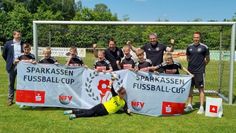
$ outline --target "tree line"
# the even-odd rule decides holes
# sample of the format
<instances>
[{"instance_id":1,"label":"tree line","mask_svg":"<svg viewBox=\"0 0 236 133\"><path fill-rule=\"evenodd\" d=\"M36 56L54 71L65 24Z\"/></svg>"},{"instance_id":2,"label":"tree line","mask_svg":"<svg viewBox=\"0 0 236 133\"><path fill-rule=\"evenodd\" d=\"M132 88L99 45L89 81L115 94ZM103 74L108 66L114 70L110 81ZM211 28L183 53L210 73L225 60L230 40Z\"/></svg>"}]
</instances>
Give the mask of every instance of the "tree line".
<instances>
[{"instance_id":1,"label":"tree line","mask_svg":"<svg viewBox=\"0 0 236 133\"><path fill-rule=\"evenodd\" d=\"M78 47L91 47L93 43L97 43L102 47L107 47L107 41L110 37L115 38L118 46L123 46L128 40L133 42L137 46L142 45L148 41L148 35L153 32L157 33L161 43L168 44L170 39L172 38L176 40L176 49L185 49L192 40L192 34L196 31L200 31L202 34L202 41L208 45L212 49L219 49L220 39L220 32L223 32L222 45L224 49L229 49L231 31L229 26L167 26L145 25L70 25L39 25L38 30L38 38L40 46L69 47L68 46L74 45ZM117 15L112 13L107 5L103 4L96 4L94 8L83 7L81 1L76 2L73 0L0 0L0 45L3 45L7 39L8 40L12 38L12 31L16 29L21 31L22 33L23 40L32 43L33 38L32 34L32 21L37 20L55 20L78 21L128 21L130 17L126 16L120 20ZM236 13L232 18L223 20L224 21L236 21ZM157 18L157 21L169 21L167 20L161 20ZM201 21L201 19L196 19L192 21ZM216 20L208 20L212 22Z\"/></svg>"}]
</instances>

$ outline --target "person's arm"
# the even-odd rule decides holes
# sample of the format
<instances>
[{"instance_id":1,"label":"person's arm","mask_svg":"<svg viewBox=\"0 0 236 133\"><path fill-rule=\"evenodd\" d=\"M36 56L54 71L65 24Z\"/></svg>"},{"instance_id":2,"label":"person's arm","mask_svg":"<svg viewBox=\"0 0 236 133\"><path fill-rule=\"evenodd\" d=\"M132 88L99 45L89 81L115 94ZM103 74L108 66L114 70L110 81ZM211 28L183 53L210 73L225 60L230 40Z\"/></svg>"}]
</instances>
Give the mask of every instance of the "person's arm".
<instances>
[{"instance_id":1,"label":"person's arm","mask_svg":"<svg viewBox=\"0 0 236 133\"><path fill-rule=\"evenodd\" d=\"M174 47L175 41L174 39L170 39L170 47L166 47L166 51L169 52L173 52L174 51Z\"/></svg>"},{"instance_id":2,"label":"person's arm","mask_svg":"<svg viewBox=\"0 0 236 133\"><path fill-rule=\"evenodd\" d=\"M80 58L81 62L81 66L84 67L88 65L85 65L83 60L81 59L83 58Z\"/></svg>"},{"instance_id":3,"label":"person's arm","mask_svg":"<svg viewBox=\"0 0 236 133\"><path fill-rule=\"evenodd\" d=\"M119 48L120 55L119 62L124 56L124 54L121 48Z\"/></svg>"},{"instance_id":4,"label":"person's arm","mask_svg":"<svg viewBox=\"0 0 236 133\"><path fill-rule=\"evenodd\" d=\"M20 62L19 58L18 58L14 60L13 64L15 65Z\"/></svg>"},{"instance_id":5,"label":"person's arm","mask_svg":"<svg viewBox=\"0 0 236 133\"><path fill-rule=\"evenodd\" d=\"M186 55L186 59L188 63L190 60L188 55Z\"/></svg>"},{"instance_id":6,"label":"person's arm","mask_svg":"<svg viewBox=\"0 0 236 133\"><path fill-rule=\"evenodd\" d=\"M112 72L113 70L111 65L109 61L107 60L106 59L107 64L106 69L108 66L108 70L105 71L107 72Z\"/></svg>"},{"instance_id":7,"label":"person's arm","mask_svg":"<svg viewBox=\"0 0 236 133\"><path fill-rule=\"evenodd\" d=\"M56 58L52 57L52 58L54 62L54 64L59 64L58 60Z\"/></svg>"},{"instance_id":8,"label":"person's arm","mask_svg":"<svg viewBox=\"0 0 236 133\"><path fill-rule=\"evenodd\" d=\"M6 62L7 59L8 51L7 44L5 44L3 49L2 56Z\"/></svg>"},{"instance_id":9,"label":"person's arm","mask_svg":"<svg viewBox=\"0 0 236 133\"><path fill-rule=\"evenodd\" d=\"M189 56L190 54L188 49L190 48L187 48L186 51L186 59L188 63L190 61Z\"/></svg>"},{"instance_id":10,"label":"person's arm","mask_svg":"<svg viewBox=\"0 0 236 133\"><path fill-rule=\"evenodd\" d=\"M205 57L204 62L206 66L210 61L210 54L209 49L210 48L206 47Z\"/></svg>"},{"instance_id":11,"label":"person's arm","mask_svg":"<svg viewBox=\"0 0 236 133\"><path fill-rule=\"evenodd\" d=\"M31 58L30 63L34 64L38 63L34 60L32 59Z\"/></svg>"},{"instance_id":12,"label":"person's arm","mask_svg":"<svg viewBox=\"0 0 236 133\"><path fill-rule=\"evenodd\" d=\"M110 81L109 84L108 88L112 89L111 90L112 95L113 97L118 95L115 91L113 85L113 81Z\"/></svg>"},{"instance_id":13,"label":"person's arm","mask_svg":"<svg viewBox=\"0 0 236 133\"><path fill-rule=\"evenodd\" d=\"M97 44L93 44L93 53L96 58L98 58L98 50L95 48L97 48Z\"/></svg>"},{"instance_id":14,"label":"person's arm","mask_svg":"<svg viewBox=\"0 0 236 133\"><path fill-rule=\"evenodd\" d=\"M166 47L166 51L169 52L173 52L174 50L174 46L169 46L171 47Z\"/></svg>"},{"instance_id":15,"label":"person's arm","mask_svg":"<svg viewBox=\"0 0 236 133\"><path fill-rule=\"evenodd\" d=\"M113 70L111 66L110 65L109 70L106 70L106 72L112 72Z\"/></svg>"},{"instance_id":16,"label":"person's arm","mask_svg":"<svg viewBox=\"0 0 236 133\"><path fill-rule=\"evenodd\" d=\"M130 48L132 51L136 53L137 48L132 45L131 41L127 41L127 43L126 43Z\"/></svg>"},{"instance_id":17,"label":"person's arm","mask_svg":"<svg viewBox=\"0 0 236 133\"><path fill-rule=\"evenodd\" d=\"M39 63L44 63L44 58L45 57L41 58L38 62Z\"/></svg>"},{"instance_id":18,"label":"person's arm","mask_svg":"<svg viewBox=\"0 0 236 133\"><path fill-rule=\"evenodd\" d=\"M193 78L194 76L194 75L188 71L185 67L182 67L182 70L186 72L187 74L192 76Z\"/></svg>"},{"instance_id":19,"label":"person's arm","mask_svg":"<svg viewBox=\"0 0 236 133\"><path fill-rule=\"evenodd\" d=\"M72 56L70 56L65 65L69 66L70 62L72 58Z\"/></svg>"},{"instance_id":20,"label":"person's arm","mask_svg":"<svg viewBox=\"0 0 236 133\"><path fill-rule=\"evenodd\" d=\"M162 67L161 63L160 65L154 66L149 67L149 69L153 71L157 71L158 69Z\"/></svg>"},{"instance_id":21,"label":"person's arm","mask_svg":"<svg viewBox=\"0 0 236 133\"><path fill-rule=\"evenodd\" d=\"M121 69L120 62L119 60L116 60L116 64L119 70Z\"/></svg>"},{"instance_id":22,"label":"person's arm","mask_svg":"<svg viewBox=\"0 0 236 133\"><path fill-rule=\"evenodd\" d=\"M32 54L30 54L31 58L31 62L29 63L36 64L37 63L35 59L35 56Z\"/></svg>"},{"instance_id":23,"label":"person's arm","mask_svg":"<svg viewBox=\"0 0 236 133\"><path fill-rule=\"evenodd\" d=\"M123 108L125 113L129 115L130 116L131 116L131 112L128 108L127 103L125 100L125 104Z\"/></svg>"},{"instance_id":24,"label":"person's arm","mask_svg":"<svg viewBox=\"0 0 236 133\"><path fill-rule=\"evenodd\" d=\"M204 62L205 60L205 65L207 65L210 61L210 56L208 55L206 56Z\"/></svg>"}]
</instances>

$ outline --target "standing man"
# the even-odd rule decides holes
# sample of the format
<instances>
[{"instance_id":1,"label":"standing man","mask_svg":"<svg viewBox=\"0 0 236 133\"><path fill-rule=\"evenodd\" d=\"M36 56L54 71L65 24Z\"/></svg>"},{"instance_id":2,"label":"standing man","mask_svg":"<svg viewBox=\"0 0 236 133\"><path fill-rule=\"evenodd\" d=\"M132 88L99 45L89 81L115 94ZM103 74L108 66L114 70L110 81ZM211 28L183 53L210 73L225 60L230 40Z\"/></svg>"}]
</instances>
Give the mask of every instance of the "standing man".
<instances>
[{"instance_id":1,"label":"standing man","mask_svg":"<svg viewBox=\"0 0 236 133\"><path fill-rule=\"evenodd\" d=\"M13 33L13 40L7 41L4 46L2 55L4 59L6 62L6 69L8 73L8 87L9 85L8 92L8 106L11 106L13 103L14 97L14 93L15 89L14 88L15 80L17 72L15 66L15 64L13 64L14 60L18 58L16 57L19 57L23 51L23 42L21 40L21 32L16 30Z\"/></svg>"},{"instance_id":2,"label":"standing man","mask_svg":"<svg viewBox=\"0 0 236 133\"><path fill-rule=\"evenodd\" d=\"M172 38L170 41L171 45L172 46L168 47L158 42L158 37L156 33L151 33L149 36L149 43L148 43L141 47L141 49L143 49L146 54L146 58L151 60L153 65L156 66L162 63L163 61L163 55L165 51L169 52L173 52L174 41ZM133 51L136 51L136 47L135 49L132 45L130 45Z\"/></svg>"},{"instance_id":3,"label":"standing man","mask_svg":"<svg viewBox=\"0 0 236 133\"><path fill-rule=\"evenodd\" d=\"M105 57L111 64L113 71L119 70L120 68L120 63L121 59L125 56L124 55L121 49L117 47L116 48L116 43L114 39L112 38L108 40L108 47L105 51ZM95 57L97 57L97 55L96 44L93 44L93 49Z\"/></svg>"},{"instance_id":4,"label":"standing man","mask_svg":"<svg viewBox=\"0 0 236 133\"><path fill-rule=\"evenodd\" d=\"M192 95L193 91L193 87L198 88L200 97L200 107L197 113L199 114L203 114L204 113L204 109L203 104L204 106L204 100L205 96L204 91L205 71L205 68L208 63L209 63L210 59L209 54L209 50L207 46L205 44L201 43L200 42L200 36L201 36L200 32L195 32L193 35L193 43L188 46L186 52L188 64L188 68L189 72L193 74L194 76L192 80L192 85L189 96L188 100L188 104L186 108L185 109L186 112L193 110L192 105L192 101L193 97Z\"/></svg>"}]
</instances>

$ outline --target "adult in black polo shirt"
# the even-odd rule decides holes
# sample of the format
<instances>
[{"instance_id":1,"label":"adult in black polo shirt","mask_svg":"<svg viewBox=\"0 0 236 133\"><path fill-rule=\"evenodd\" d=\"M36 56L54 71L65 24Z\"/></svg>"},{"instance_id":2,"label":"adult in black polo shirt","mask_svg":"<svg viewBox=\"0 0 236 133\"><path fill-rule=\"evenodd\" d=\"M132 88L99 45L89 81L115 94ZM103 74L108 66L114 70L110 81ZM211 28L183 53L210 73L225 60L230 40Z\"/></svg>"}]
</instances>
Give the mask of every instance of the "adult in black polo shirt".
<instances>
[{"instance_id":1,"label":"adult in black polo shirt","mask_svg":"<svg viewBox=\"0 0 236 133\"><path fill-rule=\"evenodd\" d=\"M120 69L119 66L120 62L122 57L124 57L124 55L121 49L117 47L116 48L116 43L114 39L112 38L108 40L108 47L105 51L105 57L111 64L113 71L115 71ZM96 48L96 44L93 45L94 50L94 54L97 58L97 53L95 49Z\"/></svg>"},{"instance_id":2,"label":"adult in black polo shirt","mask_svg":"<svg viewBox=\"0 0 236 133\"><path fill-rule=\"evenodd\" d=\"M204 105L204 97L205 99L204 92L204 80L205 68L207 64L208 64L210 60L209 55L209 50L207 46L205 44L201 43L200 42L200 32L195 32L193 35L193 43L189 45L186 51L187 58L188 64L188 69L194 76L194 78L192 80L192 88L190 92L188 102L189 102L187 107L186 107L185 111L191 111L192 109L192 100L193 96L192 95L192 91L194 86L199 89L200 99L200 107L198 112L196 113L201 114L205 113L204 112L203 103Z\"/></svg>"},{"instance_id":3,"label":"adult in black polo shirt","mask_svg":"<svg viewBox=\"0 0 236 133\"><path fill-rule=\"evenodd\" d=\"M163 55L165 51L169 52L173 51L173 45L172 45L169 47L166 46L158 42L158 38L156 34L157 33L153 33L149 35L149 43L148 43L141 47L141 49L143 49L146 54L146 58L151 60L153 65L156 66L162 63L163 61ZM137 50L132 46L131 46L132 50ZM172 38L172 42L170 43L174 43Z\"/></svg>"}]
</instances>

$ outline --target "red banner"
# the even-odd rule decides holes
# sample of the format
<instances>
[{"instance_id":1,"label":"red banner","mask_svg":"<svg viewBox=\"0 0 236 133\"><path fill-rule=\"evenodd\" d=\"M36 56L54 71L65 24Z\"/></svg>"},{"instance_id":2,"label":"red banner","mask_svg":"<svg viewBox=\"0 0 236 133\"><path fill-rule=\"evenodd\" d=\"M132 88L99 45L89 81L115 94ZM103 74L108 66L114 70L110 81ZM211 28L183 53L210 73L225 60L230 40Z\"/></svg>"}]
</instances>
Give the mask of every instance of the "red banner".
<instances>
[{"instance_id":1,"label":"red banner","mask_svg":"<svg viewBox=\"0 0 236 133\"><path fill-rule=\"evenodd\" d=\"M162 115L171 115L178 114L182 114L184 113L185 103L168 102L165 102L165 100L162 104Z\"/></svg>"},{"instance_id":2,"label":"red banner","mask_svg":"<svg viewBox=\"0 0 236 133\"><path fill-rule=\"evenodd\" d=\"M17 90L16 93L16 102L20 102L31 103L35 103L44 104L45 102L45 91L29 90Z\"/></svg>"}]
</instances>

